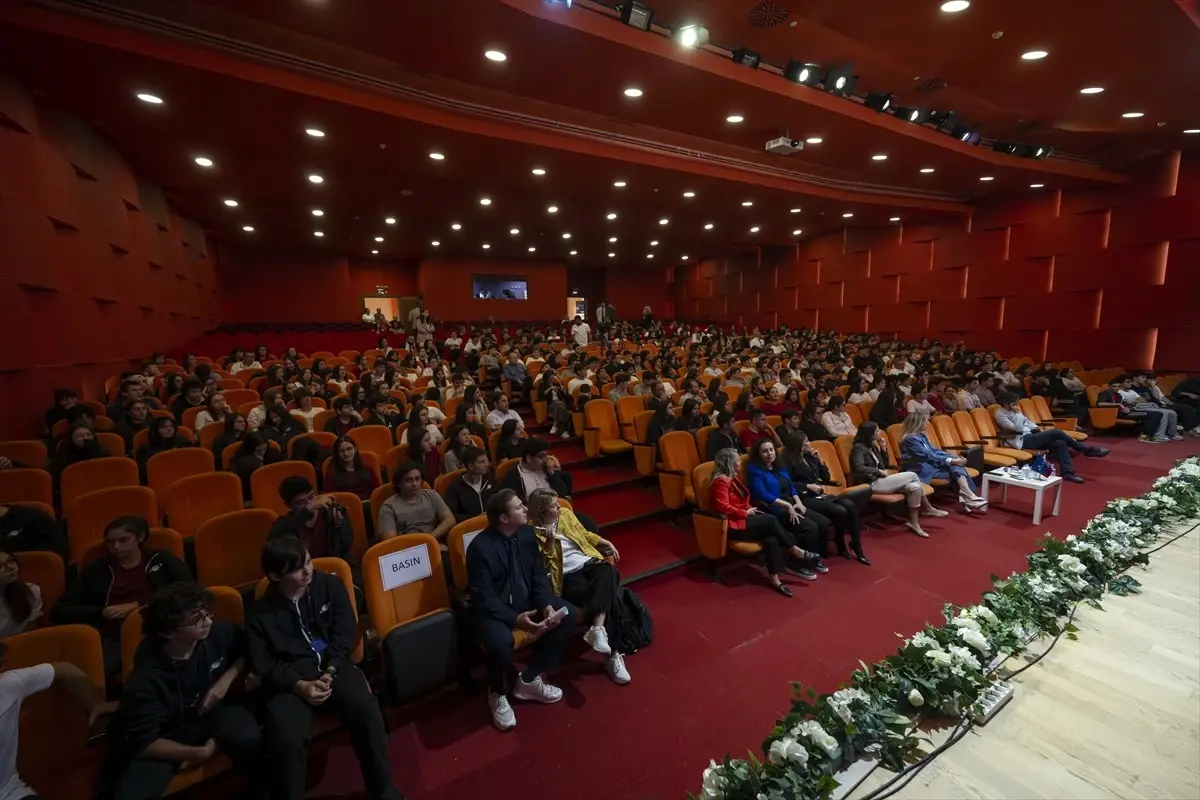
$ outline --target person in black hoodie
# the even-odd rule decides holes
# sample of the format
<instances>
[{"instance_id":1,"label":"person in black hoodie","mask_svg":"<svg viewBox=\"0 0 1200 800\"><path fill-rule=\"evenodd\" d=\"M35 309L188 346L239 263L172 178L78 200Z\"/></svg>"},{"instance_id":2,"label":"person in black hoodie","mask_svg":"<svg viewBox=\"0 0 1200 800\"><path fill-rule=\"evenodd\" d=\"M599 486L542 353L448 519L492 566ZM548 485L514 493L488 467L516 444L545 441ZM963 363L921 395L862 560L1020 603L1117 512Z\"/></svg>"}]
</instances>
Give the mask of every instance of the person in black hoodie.
<instances>
[{"instance_id":1,"label":"person in black hoodie","mask_svg":"<svg viewBox=\"0 0 1200 800\"><path fill-rule=\"evenodd\" d=\"M305 477L291 476L281 481L279 493L290 512L277 518L268 534L270 539L288 536L300 538L312 557L335 557L350 561L350 553L353 546L353 529L348 513L328 494L317 497L314 487Z\"/></svg>"},{"instance_id":2,"label":"person in black hoodie","mask_svg":"<svg viewBox=\"0 0 1200 800\"><path fill-rule=\"evenodd\" d=\"M369 796L374 800L403 800L393 783L387 755L387 734L380 709L362 672L349 660L356 641L356 623L349 595L339 577L315 570L304 543L289 535L267 541L260 563L270 582L265 594L248 609L246 625L251 668L261 677L265 701L264 750L274 798L299 798L304 795L308 748L314 712L319 709L335 714L349 733Z\"/></svg>"},{"instance_id":3,"label":"person in black hoodie","mask_svg":"<svg viewBox=\"0 0 1200 800\"><path fill-rule=\"evenodd\" d=\"M147 481L147 464L152 457L160 453L182 448L193 447L193 442L177 433L177 427L173 419L166 417L156 417L151 422L148 433L148 442L137 449L135 455L143 486Z\"/></svg>"},{"instance_id":4,"label":"person in black hoodie","mask_svg":"<svg viewBox=\"0 0 1200 800\"><path fill-rule=\"evenodd\" d=\"M67 434L58 444L49 462L49 468L56 492L60 485L61 475L66 468L74 464L91 459L108 457L110 453L95 437L95 433L90 424L81 420L70 424Z\"/></svg>"},{"instance_id":5,"label":"person in black hoodie","mask_svg":"<svg viewBox=\"0 0 1200 800\"><path fill-rule=\"evenodd\" d=\"M182 763L204 763L220 748L238 767L252 776L261 738L260 726L249 709L226 696L243 672L247 637L234 623L213 621L213 596L205 589L191 582L172 584L158 591L141 610L144 636L134 656L134 668L123 688L121 703L105 734L110 754L101 773L98 800L138 800L162 797Z\"/></svg>"},{"instance_id":6,"label":"person in black hoodie","mask_svg":"<svg viewBox=\"0 0 1200 800\"><path fill-rule=\"evenodd\" d=\"M150 409L144 400L138 398L126 404L122 416L115 426L115 432L123 438L126 454L132 454L134 450L133 445L133 440L140 431L150 427L151 418Z\"/></svg>"},{"instance_id":7,"label":"person in black hoodie","mask_svg":"<svg viewBox=\"0 0 1200 800\"><path fill-rule=\"evenodd\" d=\"M151 597L156 590L176 582L189 582L193 579L185 564L167 550L143 549L149 533L147 520L137 516L126 515L113 520L106 529L103 538L108 556L85 566L54 607L50 617L55 624L84 624L97 628L101 635L105 672L110 679L119 676L121 671L120 629L125 618Z\"/></svg>"},{"instance_id":8,"label":"person in black hoodie","mask_svg":"<svg viewBox=\"0 0 1200 800\"><path fill-rule=\"evenodd\" d=\"M68 552L67 539L57 522L43 511L18 505L0 505L0 548L9 552L44 551L54 552L66 558Z\"/></svg>"},{"instance_id":9,"label":"person in black hoodie","mask_svg":"<svg viewBox=\"0 0 1200 800\"><path fill-rule=\"evenodd\" d=\"M886 431L889 426L902 422L905 414L904 409L905 400L902 392L897 386L897 376L888 376L885 380L885 388L881 391L872 407L870 414L870 420L876 423L882 431Z\"/></svg>"},{"instance_id":10,"label":"person in black hoodie","mask_svg":"<svg viewBox=\"0 0 1200 800\"><path fill-rule=\"evenodd\" d=\"M447 487L444 498L449 509L453 512L457 524L477 516L485 514L487 501L499 489L494 483L487 454L481 449L471 446L463 451L463 463L466 464L466 472Z\"/></svg>"}]
</instances>

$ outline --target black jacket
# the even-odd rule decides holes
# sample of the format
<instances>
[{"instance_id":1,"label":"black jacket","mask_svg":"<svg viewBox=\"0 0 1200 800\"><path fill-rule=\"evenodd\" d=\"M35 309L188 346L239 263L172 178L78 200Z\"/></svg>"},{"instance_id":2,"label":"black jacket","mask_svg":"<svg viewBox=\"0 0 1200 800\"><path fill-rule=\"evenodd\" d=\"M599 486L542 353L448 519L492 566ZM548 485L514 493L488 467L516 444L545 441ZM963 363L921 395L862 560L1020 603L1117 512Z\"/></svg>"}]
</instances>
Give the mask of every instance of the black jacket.
<instances>
[{"instance_id":1,"label":"black jacket","mask_svg":"<svg viewBox=\"0 0 1200 800\"><path fill-rule=\"evenodd\" d=\"M325 530L327 537L326 551L327 556L348 559L353 546L353 526L345 509L341 509L339 523L333 524L329 511L323 510L317 512L325 514ZM285 536L293 536L302 540L306 539L303 529L311 513L306 511L301 513L291 512L277 518L269 533L269 540Z\"/></svg>"},{"instance_id":2,"label":"black jacket","mask_svg":"<svg viewBox=\"0 0 1200 800\"><path fill-rule=\"evenodd\" d=\"M869 417L871 421L876 422L879 427L885 431L891 425L900 423L902 419L899 409L902 400L900 391L885 387L880 393L872 407Z\"/></svg>"},{"instance_id":3,"label":"black jacket","mask_svg":"<svg viewBox=\"0 0 1200 800\"><path fill-rule=\"evenodd\" d=\"M356 623L351 601L340 578L321 571L314 571L308 592L296 603L283 596L277 585L271 585L261 599L252 605L247 614L248 649L251 667L262 679L264 688L269 692L290 693L299 680L316 680L329 665L341 670L346 666L356 640ZM320 655L310 646L309 639L325 641L326 647Z\"/></svg>"},{"instance_id":4,"label":"black jacket","mask_svg":"<svg viewBox=\"0 0 1200 800\"><path fill-rule=\"evenodd\" d=\"M850 457L851 467L851 484L870 484L886 475L885 470L894 468L890 461L886 450L882 451L861 442L856 442L852 448Z\"/></svg>"},{"instance_id":5,"label":"black jacket","mask_svg":"<svg viewBox=\"0 0 1200 800\"><path fill-rule=\"evenodd\" d=\"M803 490L808 484L832 485L829 470L817 455L809 456L801 453L798 457L790 457L786 459L786 465L791 476L798 489ZM810 493L804 490L802 496Z\"/></svg>"},{"instance_id":6,"label":"black jacket","mask_svg":"<svg viewBox=\"0 0 1200 800\"><path fill-rule=\"evenodd\" d=\"M6 506L8 512L0 517L0 549L10 552L33 551L39 550L56 552L65 558L68 552L66 536L53 518L39 510L16 505Z\"/></svg>"},{"instance_id":7,"label":"black jacket","mask_svg":"<svg viewBox=\"0 0 1200 800\"><path fill-rule=\"evenodd\" d=\"M104 621L102 612L107 603L114 576L113 570L106 558L101 558L84 568L54 607L50 617L55 624L84 624L99 628ZM193 577L184 563L168 551L150 549L143 552L143 567L149 583L156 590L177 582L193 582Z\"/></svg>"},{"instance_id":8,"label":"black jacket","mask_svg":"<svg viewBox=\"0 0 1200 800\"><path fill-rule=\"evenodd\" d=\"M491 475L486 476L479 492L465 482L465 474L453 481L447 489L444 496L447 505L453 513L457 523L486 513L486 504L491 497L500 487L496 486Z\"/></svg>"},{"instance_id":9,"label":"black jacket","mask_svg":"<svg viewBox=\"0 0 1200 800\"><path fill-rule=\"evenodd\" d=\"M246 637L242 629L230 622L213 622L209 636L198 644L187 661L176 661L166 654L160 641L149 638L142 639L134 657L134 668L123 688L120 706L105 735L111 747L134 757L159 738L175 740L186 739L183 744L193 744L202 729L200 704L205 694L230 667L246 654Z\"/></svg>"},{"instance_id":10,"label":"black jacket","mask_svg":"<svg viewBox=\"0 0 1200 800\"><path fill-rule=\"evenodd\" d=\"M710 434L707 441L706 461L714 461L717 452L722 449L733 449L740 453L741 451L740 444L736 435L718 429Z\"/></svg>"},{"instance_id":11,"label":"black jacket","mask_svg":"<svg viewBox=\"0 0 1200 800\"><path fill-rule=\"evenodd\" d=\"M573 480L570 474L563 469L559 469L553 474L548 476L549 488L553 489L560 497L569 498L572 490ZM528 502L524 485L521 479L518 464L512 467L503 479L499 488L506 488L511 489L520 497L523 502Z\"/></svg>"},{"instance_id":12,"label":"black jacket","mask_svg":"<svg viewBox=\"0 0 1200 800\"><path fill-rule=\"evenodd\" d=\"M516 545L510 545L508 539L491 525L478 535L467 550L466 561L468 584L472 612L501 622L514 628L518 614L528 610L543 609L555 599L533 528L527 525L519 528L514 535ZM514 608L511 603L510 547L515 547L516 558L528 588L528 598L523 607Z\"/></svg>"}]
</instances>

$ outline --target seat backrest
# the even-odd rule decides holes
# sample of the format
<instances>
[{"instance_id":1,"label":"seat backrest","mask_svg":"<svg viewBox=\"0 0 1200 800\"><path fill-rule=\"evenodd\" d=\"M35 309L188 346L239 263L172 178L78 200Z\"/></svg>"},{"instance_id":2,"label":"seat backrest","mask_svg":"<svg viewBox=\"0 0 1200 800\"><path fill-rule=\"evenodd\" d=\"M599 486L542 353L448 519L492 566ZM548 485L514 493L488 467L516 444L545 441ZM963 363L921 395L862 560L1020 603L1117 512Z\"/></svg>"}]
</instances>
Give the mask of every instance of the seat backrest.
<instances>
[{"instance_id":1,"label":"seat backrest","mask_svg":"<svg viewBox=\"0 0 1200 800\"><path fill-rule=\"evenodd\" d=\"M888 441L891 447L892 452L898 459L902 451L900 443L903 435L903 423L896 423L888 427L886 431ZM901 462L897 461L897 466L902 466Z\"/></svg>"},{"instance_id":2,"label":"seat backrest","mask_svg":"<svg viewBox=\"0 0 1200 800\"><path fill-rule=\"evenodd\" d=\"M648 427L654 416L654 411L640 411L634 418L634 442L640 444L646 443L648 434Z\"/></svg>"},{"instance_id":3,"label":"seat backrest","mask_svg":"<svg viewBox=\"0 0 1200 800\"><path fill-rule=\"evenodd\" d=\"M969 410L970 415L979 434L983 437L993 437L997 436L997 430L992 416L987 409L979 408L974 408Z\"/></svg>"},{"instance_id":4,"label":"seat backrest","mask_svg":"<svg viewBox=\"0 0 1200 800\"><path fill-rule=\"evenodd\" d=\"M458 469L438 476L435 482L435 490L439 495L444 496L446 491L453 482L466 473L466 469Z\"/></svg>"},{"instance_id":5,"label":"seat backrest","mask_svg":"<svg viewBox=\"0 0 1200 800\"><path fill-rule=\"evenodd\" d=\"M864 421L864 418L861 411L857 405L853 404L846 404L845 407L847 414L853 424L857 427L862 425Z\"/></svg>"},{"instance_id":6,"label":"seat backrest","mask_svg":"<svg viewBox=\"0 0 1200 800\"><path fill-rule=\"evenodd\" d=\"M273 510L260 508L251 508L226 513L204 521L196 531L194 537L195 559L198 582L206 586L224 585L237 587L255 582L261 577L260 558L271 528L278 516Z\"/></svg>"},{"instance_id":7,"label":"seat backrest","mask_svg":"<svg viewBox=\"0 0 1200 800\"><path fill-rule=\"evenodd\" d=\"M101 489L123 486L137 486L139 482L138 465L131 459L120 457L106 457L79 462L66 467L61 474L61 499L63 518L70 517L72 502L81 494Z\"/></svg>"},{"instance_id":8,"label":"seat backrest","mask_svg":"<svg viewBox=\"0 0 1200 800\"><path fill-rule=\"evenodd\" d=\"M1040 420L1047 421L1051 420L1054 416L1049 406L1045 397L1038 395L1031 398L1033 405L1040 417Z\"/></svg>"},{"instance_id":9,"label":"seat backrest","mask_svg":"<svg viewBox=\"0 0 1200 800\"><path fill-rule=\"evenodd\" d=\"M593 400L585 404L584 410L586 427L598 429L600 442L622 439L614 406L609 400Z\"/></svg>"},{"instance_id":10,"label":"seat backrest","mask_svg":"<svg viewBox=\"0 0 1200 800\"><path fill-rule=\"evenodd\" d=\"M175 481L191 476L214 472L214 458L211 450L205 448L191 447L162 452L154 455L147 462L147 484L156 494L160 507L165 507L167 490Z\"/></svg>"},{"instance_id":11,"label":"seat backrest","mask_svg":"<svg viewBox=\"0 0 1200 800\"><path fill-rule=\"evenodd\" d=\"M946 416L941 414L930 418L930 426L936 433L940 446L944 448L962 446L957 429L952 420Z\"/></svg>"},{"instance_id":12,"label":"seat backrest","mask_svg":"<svg viewBox=\"0 0 1200 800\"><path fill-rule=\"evenodd\" d=\"M701 463L696 447L696 441L688 431L673 431L662 436L658 443L659 451L664 469L673 472L682 472L685 476L685 481L690 482L695 467Z\"/></svg>"},{"instance_id":13,"label":"seat backrest","mask_svg":"<svg viewBox=\"0 0 1200 800\"><path fill-rule=\"evenodd\" d=\"M257 391L247 388L241 389L234 389L223 392L227 403L231 408L239 407L241 404L253 402L261 402L261 398Z\"/></svg>"},{"instance_id":14,"label":"seat backrest","mask_svg":"<svg viewBox=\"0 0 1200 800\"><path fill-rule=\"evenodd\" d=\"M377 527L382 506L391 496L395 494L395 489L393 483L389 482L383 484L375 489L372 493L370 500L371 515L373 527Z\"/></svg>"},{"instance_id":15,"label":"seat backrest","mask_svg":"<svg viewBox=\"0 0 1200 800\"><path fill-rule=\"evenodd\" d=\"M619 398L616 406L616 410L618 421L622 426L632 425L637 414L645 410L645 396L639 395L631 395Z\"/></svg>"},{"instance_id":16,"label":"seat backrest","mask_svg":"<svg viewBox=\"0 0 1200 800\"><path fill-rule=\"evenodd\" d=\"M382 483L382 475L380 461L379 457L374 453L360 450L359 454L363 467L369 472L373 474L377 482ZM322 463L322 472L323 486L328 480L332 469L333 461L332 455L324 459Z\"/></svg>"},{"instance_id":17,"label":"seat backrest","mask_svg":"<svg viewBox=\"0 0 1200 800\"><path fill-rule=\"evenodd\" d=\"M1097 407L1099 402L1099 394L1103 391L1102 387L1095 385L1088 385L1085 389L1089 406L1093 407Z\"/></svg>"},{"instance_id":18,"label":"seat backrest","mask_svg":"<svg viewBox=\"0 0 1200 800\"><path fill-rule=\"evenodd\" d=\"M710 491L714 462L708 461L696 466L692 472L692 477L698 508L702 511L711 511Z\"/></svg>"},{"instance_id":19,"label":"seat backrest","mask_svg":"<svg viewBox=\"0 0 1200 800\"><path fill-rule=\"evenodd\" d=\"M27 551L16 554L20 567L20 577L23 582L37 585L41 593L44 617L48 618L55 604L65 591L65 566L61 557L56 553L45 551Z\"/></svg>"},{"instance_id":20,"label":"seat backrest","mask_svg":"<svg viewBox=\"0 0 1200 800\"><path fill-rule=\"evenodd\" d=\"M362 560L363 583L369 614L381 640L395 627L434 612L449 609L449 597L442 565L442 556L438 542L431 534L403 534L381 542L369 548Z\"/></svg>"},{"instance_id":21,"label":"seat backrest","mask_svg":"<svg viewBox=\"0 0 1200 800\"><path fill-rule=\"evenodd\" d=\"M353 562L359 563L362 555L369 545L364 508L362 502L356 494L349 492L331 492L330 494L338 503L344 507L351 522L353 533L353 543L350 555Z\"/></svg>"},{"instance_id":22,"label":"seat backrest","mask_svg":"<svg viewBox=\"0 0 1200 800\"><path fill-rule=\"evenodd\" d=\"M326 451L331 451L335 443L337 438L335 434L317 430L300 434L291 438L287 444L287 453L289 458L292 457L296 443L304 439L311 439Z\"/></svg>"},{"instance_id":23,"label":"seat backrest","mask_svg":"<svg viewBox=\"0 0 1200 800\"><path fill-rule=\"evenodd\" d=\"M44 443L34 440L15 440L11 441L0 442L0 457L6 457L15 464L25 468L36 469L46 469L48 462L48 449Z\"/></svg>"},{"instance_id":24,"label":"seat backrest","mask_svg":"<svg viewBox=\"0 0 1200 800\"><path fill-rule=\"evenodd\" d=\"M711 434L717 430L716 426L710 426L701 427L696 434L696 441L698 456L700 458L707 458L708 446L708 440Z\"/></svg>"},{"instance_id":25,"label":"seat backrest","mask_svg":"<svg viewBox=\"0 0 1200 800\"><path fill-rule=\"evenodd\" d=\"M0 503L19 501L35 501L49 505L53 505L53 482L50 473L41 468L14 468L0 471Z\"/></svg>"},{"instance_id":26,"label":"seat backrest","mask_svg":"<svg viewBox=\"0 0 1200 800\"><path fill-rule=\"evenodd\" d=\"M392 430L385 425L365 425L352 429L347 436L354 441L362 453L374 453L382 463L391 448L397 444L392 437Z\"/></svg>"},{"instance_id":27,"label":"seat backrest","mask_svg":"<svg viewBox=\"0 0 1200 800\"><path fill-rule=\"evenodd\" d=\"M851 454L854 444L855 436L850 434L837 437L833 443L837 456L838 463L841 467L843 474L848 476L852 473L851 464Z\"/></svg>"},{"instance_id":28,"label":"seat backrest","mask_svg":"<svg viewBox=\"0 0 1200 800\"><path fill-rule=\"evenodd\" d=\"M200 411L206 410L206 406L202 405L186 409L183 414L182 419L177 422L183 425L194 429L196 419Z\"/></svg>"},{"instance_id":29,"label":"seat backrest","mask_svg":"<svg viewBox=\"0 0 1200 800\"><path fill-rule=\"evenodd\" d=\"M979 433L969 412L965 411L956 411L950 416L957 430L959 440L961 443L982 441Z\"/></svg>"},{"instance_id":30,"label":"seat backrest","mask_svg":"<svg viewBox=\"0 0 1200 800\"><path fill-rule=\"evenodd\" d=\"M517 466L520 461L517 457L503 460L495 466L494 473L494 479L497 484L500 484L511 470Z\"/></svg>"},{"instance_id":31,"label":"seat backrest","mask_svg":"<svg viewBox=\"0 0 1200 800\"><path fill-rule=\"evenodd\" d=\"M455 525L449 532L446 539L448 550L446 555L450 558L454 583L457 588L465 591L467 587L467 580L465 560L465 553L476 535L488 526L488 520L486 515L478 515Z\"/></svg>"},{"instance_id":32,"label":"seat backrest","mask_svg":"<svg viewBox=\"0 0 1200 800\"><path fill-rule=\"evenodd\" d=\"M213 597L213 621L230 622L240 627L244 627L244 608L241 594L235 588L224 586L214 586L208 588ZM122 672L123 679L127 681L134 667L136 652L143 638L142 618L139 609L129 614L122 623L120 633Z\"/></svg>"},{"instance_id":33,"label":"seat backrest","mask_svg":"<svg viewBox=\"0 0 1200 800\"><path fill-rule=\"evenodd\" d=\"M137 486L116 486L82 494L76 497L70 508L70 518L67 527L69 556L71 561L78 560L88 545L102 538L105 530L112 521L123 515L132 515L144 518L152 528L160 524L156 495L150 488Z\"/></svg>"},{"instance_id":34,"label":"seat backrest","mask_svg":"<svg viewBox=\"0 0 1200 800\"><path fill-rule=\"evenodd\" d=\"M96 432L95 439L103 446L110 456L115 457L124 457L126 453L125 441L121 435L115 433L105 432Z\"/></svg>"},{"instance_id":35,"label":"seat backrest","mask_svg":"<svg viewBox=\"0 0 1200 800\"><path fill-rule=\"evenodd\" d=\"M185 557L183 540L179 533L169 528L155 527L150 529L144 548L151 550L166 550L182 561ZM89 543L78 558L78 568L82 570L92 563L105 557L106 553L106 545L102 539Z\"/></svg>"},{"instance_id":36,"label":"seat backrest","mask_svg":"<svg viewBox=\"0 0 1200 800\"><path fill-rule=\"evenodd\" d=\"M250 476L251 502L253 507L270 510L279 515L286 514L289 510L279 493L279 488L284 479L295 476L306 478L314 488L318 486L315 470L310 463L302 461L284 461L262 466L254 471Z\"/></svg>"},{"instance_id":37,"label":"seat backrest","mask_svg":"<svg viewBox=\"0 0 1200 800\"><path fill-rule=\"evenodd\" d=\"M501 435L501 430L495 430L488 434L487 452L489 457L490 462L495 463L497 459L497 452Z\"/></svg>"},{"instance_id":38,"label":"seat backrest","mask_svg":"<svg viewBox=\"0 0 1200 800\"><path fill-rule=\"evenodd\" d=\"M833 442L825 441L811 441L810 443L829 472L831 481L839 483L844 487L850 486L846 474L842 467L837 451Z\"/></svg>"},{"instance_id":39,"label":"seat backrest","mask_svg":"<svg viewBox=\"0 0 1200 800\"><path fill-rule=\"evenodd\" d=\"M1033 422L1037 423L1043 421L1043 417L1039 410L1030 398L1019 398L1018 405L1021 413Z\"/></svg>"}]
</instances>

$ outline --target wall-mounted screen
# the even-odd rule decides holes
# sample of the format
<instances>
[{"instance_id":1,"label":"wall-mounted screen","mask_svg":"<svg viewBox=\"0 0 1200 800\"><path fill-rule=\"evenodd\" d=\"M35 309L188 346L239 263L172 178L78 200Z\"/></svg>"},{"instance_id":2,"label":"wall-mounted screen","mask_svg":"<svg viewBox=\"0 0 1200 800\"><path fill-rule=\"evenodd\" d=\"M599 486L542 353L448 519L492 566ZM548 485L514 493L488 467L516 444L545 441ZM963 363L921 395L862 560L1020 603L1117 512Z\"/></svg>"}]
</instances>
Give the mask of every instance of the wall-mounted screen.
<instances>
[{"instance_id":1,"label":"wall-mounted screen","mask_svg":"<svg viewBox=\"0 0 1200 800\"><path fill-rule=\"evenodd\" d=\"M473 298L478 299L528 300L528 291L527 282L523 276L481 275L474 275L473 280Z\"/></svg>"}]
</instances>

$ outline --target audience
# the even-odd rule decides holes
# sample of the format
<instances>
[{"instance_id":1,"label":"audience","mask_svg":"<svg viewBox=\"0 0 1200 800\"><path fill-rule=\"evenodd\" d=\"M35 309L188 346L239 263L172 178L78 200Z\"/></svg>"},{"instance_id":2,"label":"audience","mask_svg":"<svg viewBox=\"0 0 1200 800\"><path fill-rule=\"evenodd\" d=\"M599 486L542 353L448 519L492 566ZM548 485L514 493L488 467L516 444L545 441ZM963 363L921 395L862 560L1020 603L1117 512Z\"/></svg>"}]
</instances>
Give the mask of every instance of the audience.
<instances>
[{"instance_id":1,"label":"audience","mask_svg":"<svg viewBox=\"0 0 1200 800\"><path fill-rule=\"evenodd\" d=\"M1056 428L1043 429L1029 419L1020 411L1017 396L1003 391L998 398L999 406L994 415L997 430L1002 438L1002 445L1016 449L1047 450L1052 457L1059 462L1063 480L1082 484L1085 480L1075 472L1071 457L1071 450L1087 456L1100 457L1107 456L1110 450L1083 444Z\"/></svg>"},{"instance_id":2,"label":"audience","mask_svg":"<svg viewBox=\"0 0 1200 800\"><path fill-rule=\"evenodd\" d=\"M717 416L715 422L716 430L712 431L708 437L705 457L706 461L714 461L717 453L724 449L732 449L736 452L742 452L738 434L736 430L734 416L730 411L721 411Z\"/></svg>"},{"instance_id":3,"label":"audience","mask_svg":"<svg viewBox=\"0 0 1200 800\"><path fill-rule=\"evenodd\" d=\"M778 459L775 444L768 440L760 440L750 452L747 467L747 480L752 501L768 513L772 514L782 527L791 534L797 544L803 546L805 554L801 567L795 571L803 578L813 580L818 572L827 572L828 568L820 558L826 550L827 529L823 532L815 521L807 516L807 511L787 470Z\"/></svg>"},{"instance_id":4,"label":"audience","mask_svg":"<svg viewBox=\"0 0 1200 800\"><path fill-rule=\"evenodd\" d=\"M431 489L422 487L422 467L414 462L407 462L400 465L394 472L393 485L395 493L385 501L381 507L375 530L378 539L389 539L399 534L412 533L431 533L443 546L446 535L455 523L455 518L440 495Z\"/></svg>"},{"instance_id":5,"label":"audience","mask_svg":"<svg viewBox=\"0 0 1200 800\"><path fill-rule=\"evenodd\" d=\"M906 470L915 473L924 484L936 478L944 479L957 485L959 499L967 512L987 510L987 501L976 494L975 485L965 469L966 459L946 452L935 447L927 438L928 418L922 414L915 414L905 418L900 446L901 454Z\"/></svg>"},{"instance_id":6,"label":"audience","mask_svg":"<svg viewBox=\"0 0 1200 800\"><path fill-rule=\"evenodd\" d=\"M488 499L496 492L497 488L494 483L487 454L481 449L472 446L465 449L463 453L464 473L448 486L444 498L457 523L485 514Z\"/></svg>"},{"instance_id":7,"label":"audience","mask_svg":"<svg viewBox=\"0 0 1200 800\"><path fill-rule=\"evenodd\" d=\"M291 476L282 481L279 488L279 495L288 508L288 512L277 519L270 530L269 539L284 537L294 537L300 539L308 553L314 558L335 557L350 561L354 542L354 534L352 524L346 510L329 494L317 495L313 486L305 477Z\"/></svg>"},{"instance_id":8,"label":"audience","mask_svg":"<svg viewBox=\"0 0 1200 800\"><path fill-rule=\"evenodd\" d=\"M920 512L935 517L947 516L948 512L935 508L929 501L919 477L913 472L896 472L890 458L885 435L874 422L867 421L859 428L851 452L851 483L868 485L873 494L888 494L899 493L904 494L908 517L905 527L919 537L928 538L919 521Z\"/></svg>"},{"instance_id":9,"label":"audience","mask_svg":"<svg viewBox=\"0 0 1200 800\"><path fill-rule=\"evenodd\" d=\"M509 397L499 390L494 397L494 409L486 415L486 428L489 433L501 429L506 421L514 421L517 427L523 429L523 422L518 412L510 408Z\"/></svg>"},{"instance_id":10,"label":"audience","mask_svg":"<svg viewBox=\"0 0 1200 800\"><path fill-rule=\"evenodd\" d=\"M844 538L849 537L855 560L870 567L870 562L864 554L861 542L860 510L865 507L871 491L864 489L838 494L827 494L825 487L839 488L840 484L832 482L829 470L802 431L785 438L780 459L792 477L802 502L807 510L806 516L818 526L821 541L829 540L831 530L837 534L835 541L838 557L852 558Z\"/></svg>"},{"instance_id":11,"label":"audience","mask_svg":"<svg viewBox=\"0 0 1200 800\"><path fill-rule=\"evenodd\" d=\"M18 555L14 552L0 550L0 639L23 632L34 627L43 615L42 588L36 584L22 580Z\"/></svg>"}]
</instances>

